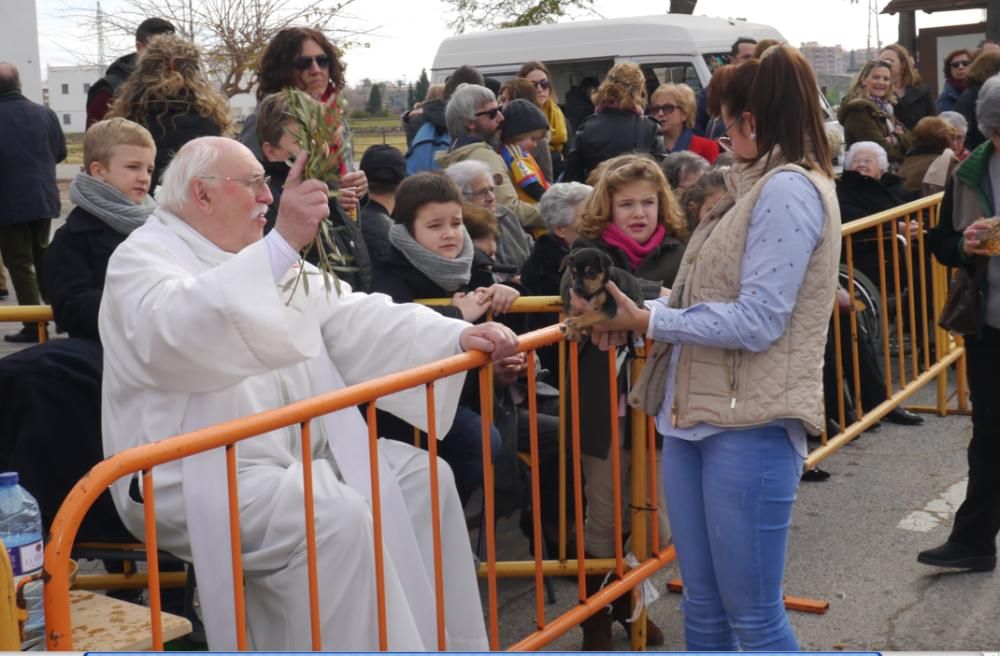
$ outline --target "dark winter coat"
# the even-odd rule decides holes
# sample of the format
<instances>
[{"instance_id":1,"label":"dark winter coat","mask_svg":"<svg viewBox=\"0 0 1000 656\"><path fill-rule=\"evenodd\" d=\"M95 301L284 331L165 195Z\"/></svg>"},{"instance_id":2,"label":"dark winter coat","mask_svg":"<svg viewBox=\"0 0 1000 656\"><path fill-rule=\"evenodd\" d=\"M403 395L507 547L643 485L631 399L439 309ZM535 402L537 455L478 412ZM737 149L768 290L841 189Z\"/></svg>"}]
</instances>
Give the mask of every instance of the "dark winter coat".
<instances>
[{"instance_id":1,"label":"dark winter coat","mask_svg":"<svg viewBox=\"0 0 1000 656\"><path fill-rule=\"evenodd\" d=\"M18 91L0 94L0 225L9 225L24 222L57 217L60 212L60 201L56 178L56 164L66 159L67 151L64 136L55 113L49 108L29 100Z\"/></svg>"},{"instance_id":2,"label":"dark winter coat","mask_svg":"<svg viewBox=\"0 0 1000 656\"><path fill-rule=\"evenodd\" d=\"M886 152L890 163L900 163L910 144L909 133L897 134L896 143L890 143L889 138L890 132L886 123L887 116L868 98L855 98L842 104L838 110L838 119L844 128L845 146L849 147L856 142L871 141L880 145ZM894 114L889 120L895 125L900 122Z\"/></svg>"},{"instance_id":3,"label":"dark winter coat","mask_svg":"<svg viewBox=\"0 0 1000 656\"><path fill-rule=\"evenodd\" d=\"M521 270L521 279L524 286L532 296L546 296L559 294L562 275L561 264L565 256L569 254L570 248L564 241L553 234L547 233L540 236L535 242L534 248Z\"/></svg>"},{"instance_id":4,"label":"dark winter coat","mask_svg":"<svg viewBox=\"0 0 1000 656\"><path fill-rule=\"evenodd\" d=\"M944 149L915 146L908 153L897 173L903 180L903 187L907 193L921 196L923 180L930 166L942 153Z\"/></svg>"},{"instance_id":5,"label":"dark winter coat","mask_svg":"<svg viewBox=\"0 0 1000 656\"><path fill-rule=\"evenodd\" d=\"M954 110L960 113L966 119L968 126L965 143L965 147L970 151L974 150L981 144L987 140L978 127L978 122L976 116L976 106L980 90L982 85L977 83L970 83L966 89L959 97L955 105Z\"/></svg>"},{"instance_id":6,"label":"dark winter coat","mask_svg":"<svg viewBox=\"0 0 1000 656\"><path fill-rule=\"evenodd\" d=\"M595 110L595 106L591 100L588 93L578 87L573 87L566 93L563 109L564 116L567 120L569 129L574 132L576 131L585 119L593 114Z\"/></svg>"},{"instance_id":7,"label":"dark winter coat","mask_svg":"<svg viewBox=\"0 0 1000 656\"><path fill-rule=\"evenodd\" d=\"M134 70L138 53L131 53L115 60L107 69L104 76L92 85L88 91L86 105L86 129L94 123L103 119L110 107L118 90L128 78Z\"/></svg>"},{"instance_id":8,"label":"dark winter coat","mask_svg":"<svg viewBox=\"0 0 1000 656\"><path fill-rule=\"evenodd\" d=\"M150 132L156 146L156 154L150 190L155 190L166 167L180 148L189 141L199 137L221 135L221 128L211 119L200 115L185 103L152 104L149 113L141 122Z\"/></svg>"},{"instance_id":9,"label":"dark winter coat","mask_svg":"<svg viewBox=\"0 0 1000 656\"><path fill-rule=\"evenodd\" d=\"M388 210L380 203L369 198L360 211L359 220L361 232L372 263L389 258L392 247L389 241L389 230L394 222Z\"/></svg>"},{"instance_id":10,"label":"dark winter coat","mask_svg":"<svg viewBox=\"0 0 1000 656\"><path fill-rule=\"evenodd\" d=\"M943 87L943 89L936 102L938 113L955 110L955 106L962 92L956 88L947 80Z\"/></svg>"},{"instance_id":11,"label":"dark winter coat","mask_svg":"<svg viewBox=\"0 0 1000 656\"><path fill-rule=\"evenodd\" d=\"M353 271L335 271L337 277L349 284L353 291L372 292L372 262L360 228L357 223L349 218L344 210L335 200L331 199L329 221L331 225L331 235L341 254L350 259L343 265L357 270ZM272 177L269 185L273 200L266 213L265 234L273 228L276 220L284 185L291 168L283 162L264 162L265 172ZM304 258L310 263L317 264L319 260L318 252L311 247Z\"/></svg>"},{"instance_id":12,"label":"dark winter coat","mask_svg":"<svg viewBox=\"0 0 1000 656\"><path fill-rule=\"evenodd\" d=\"M878 180L854 171L845 171L836 183L837 195L841 213L841 219L843 224L890 209L914 199L913 195L906 192L903 186L903 178L887 172Z\"/></svg>"},{"instance_id":13,"label":"dark winter coat","mask_svg":"<svg viewBox=\"0 0 1000 656\"><path fill-rule=\"evenodd\" d=\"M100 341L98 330L98 315L109 258L126 236L114 230L98 218L78 206L67 217L65 224L56 231L46 252L43 286L46 290L51 303L57 327L72 336Z\"/></svg>"},{"instance_id":14,"label":"dark winter coat","mask_svg":"<svg viewBox=\"0 0 1000 656\"><path fill-rule=\"evenodd\" d=\"M604 108L583 121L577 130L572 149L567 157L564 180L584 182L589 174L602 162L613 157L628 153L648 153L659 162L664 154L662 143L659 132L659 126L654 120L636 112L609 108Z\"/></svg>"},{"instance_id":15,"label":"dark winter coat","mask_svg":"<svg viewBox=\"0 0 1000 656\"><path fill-rule=\"evenodd\" d=\"M585 454L601 458L608 457L610 445L610 427L612 419L608 381L608 354L587 341L579 347L579 377L581 382L579 394L581 411L581 450ZM619 285L625 293L638 303L659 296L661 287L671 287L681 264L685 247L681 242L671 237L664 238L662 244L644 259L634 270L624 252L599 238L593 240L581 237L573 244L572 249L595 248L607 253L616 267L627 274L625 286ZM620 392L624 392L624 376L619 376ZM568 277L564 277L563 288L568 287Z\"/></svg>"},{"instance_id":16,"label":"dark winter coat","mask_svg":"<svg viewBox=\"0 0 1000 656\"><path fill-rule=\"evenodd\" d=\"M894 107L894 113L896 117L908 130L913 130L918 121L927 116L936 116L938 112L933 98L927 86L922 84L918 84L906 88L904 95L898 99Z\"/></svg>"}]
</instances>

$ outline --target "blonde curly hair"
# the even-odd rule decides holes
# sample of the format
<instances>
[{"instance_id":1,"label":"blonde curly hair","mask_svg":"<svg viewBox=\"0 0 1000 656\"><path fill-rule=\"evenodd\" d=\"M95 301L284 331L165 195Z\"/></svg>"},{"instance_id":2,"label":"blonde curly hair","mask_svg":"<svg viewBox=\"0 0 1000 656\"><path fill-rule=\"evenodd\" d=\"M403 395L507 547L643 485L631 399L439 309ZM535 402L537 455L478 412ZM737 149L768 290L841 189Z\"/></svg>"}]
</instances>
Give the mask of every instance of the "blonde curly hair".
<instances>
[{"instance_id":1,"label":"blonde curly hair","mask_svg":"<svg viewBox=\"0 0 1000 656\"><path fill-rule=\"evenodd\" d=\"M163 117L171 110L187 110L215 122L223 135L232 131L228 99L211 85L201 67L201 53L194 43L174 34L163 34L153 37L139 54L135 70L122 86L106 118L123 117L149 128L153 112L157 112L155 119L163 129Z\"/></svg>"},{"instance_id":2,"label":"blonde curly hair","mask_svg":"<svg viewBox=\"0 0 1000 656\"><path fill-rule=\"evenodd\" d=\"M599 176L594 183L594 188L587 200L576 226L577 232L588 239L597 239L612 220L613 195L624 186L639 181L649 182L656 187L658 224L664 225L668 235L682 241L688 237L687 221L659 166L649 156L634 154L625 154L605 161L599 169Z\"/></svg>"},{"instance_id":3,"label":"blonde curly hair","mask_svg":"<svg viewBox=\"0 0 1000 656\"><path fill-rule=\"evenodd\" d=\"M631 62L622 62L612 67L599 87L597 93L597 107L615 106L623 110L643 109L646 105L647 95L645 78L639 65Z\"/></svg>"}]
</instances>

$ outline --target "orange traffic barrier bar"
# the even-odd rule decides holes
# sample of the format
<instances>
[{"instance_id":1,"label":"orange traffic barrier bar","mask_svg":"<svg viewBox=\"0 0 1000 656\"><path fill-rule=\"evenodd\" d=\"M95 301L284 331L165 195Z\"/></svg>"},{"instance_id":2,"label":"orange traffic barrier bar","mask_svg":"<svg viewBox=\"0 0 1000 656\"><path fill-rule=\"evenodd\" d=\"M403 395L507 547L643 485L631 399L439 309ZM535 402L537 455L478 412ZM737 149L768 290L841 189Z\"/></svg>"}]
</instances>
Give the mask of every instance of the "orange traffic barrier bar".
<instances>
[{"instance_id":1,"label":"orange traffic barrier bar","mask_svg":"<svg viewBox=\"0 0 1000 656\"><path fill-rule=\"evenodd\" d=\"M828 601L784 595L784 604L786 609L815 614L825 614L829 609L830 605ZM668 591L672 593L681 593L683 589L683 584L681 579L671 579L667 585Z\"/></svg>"}]
</instances>

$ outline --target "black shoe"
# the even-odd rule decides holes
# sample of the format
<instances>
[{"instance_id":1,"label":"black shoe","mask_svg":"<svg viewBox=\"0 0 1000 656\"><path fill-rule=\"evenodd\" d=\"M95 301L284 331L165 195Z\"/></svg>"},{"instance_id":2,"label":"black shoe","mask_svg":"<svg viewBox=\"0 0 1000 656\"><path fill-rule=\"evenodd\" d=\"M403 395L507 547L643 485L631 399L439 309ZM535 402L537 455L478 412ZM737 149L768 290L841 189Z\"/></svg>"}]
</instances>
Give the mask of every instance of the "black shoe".
<instances>
[{"instance_id":1,"label":"black shoe","mask_svg":"<svg viewBox=\"0 0 1000 656\"><path fill-rule=\"evenodd\" d=\"M801 480L805 482L818 482L827 480L831 477L830 473L817 467L806 471L801 475Z\"/></svg>"},{"instance_id":2,"label":"black shoe","mask_svg":"<svg viewBox=\"0 0 1000 656\"><path fill-rule=\"evenodd\" d=\"M38 343L38 332L37 328L22 328L22 330L16 333L4 335L4 341L12 343Z\"/></svg>"},{"instance_id":3,"label":"black shoe","mask_svg":"<svg viewBox=\"0 0 1000 656\"><path fill-rule=\"evenodd\" d=\"M977 553L970 548L963 545L948 541L936 548L923 551L918 554L917 561L922 564L940 567L952 568L983 572L989 572L994 570L996 566L996 554Z\"/></svg>"},{"instance_id":4,"label":"black shoe","mask_svg":"<svg viewBox=\"0 0 1000 656\"><path fill-rule=\"evenodd\" d=\"M923 424L925 420L923 416L912 412L902 407L896 407L883 417L884 420L894 424L905 425L910 425L910 426Z\"/></svg>"}]
</instances>

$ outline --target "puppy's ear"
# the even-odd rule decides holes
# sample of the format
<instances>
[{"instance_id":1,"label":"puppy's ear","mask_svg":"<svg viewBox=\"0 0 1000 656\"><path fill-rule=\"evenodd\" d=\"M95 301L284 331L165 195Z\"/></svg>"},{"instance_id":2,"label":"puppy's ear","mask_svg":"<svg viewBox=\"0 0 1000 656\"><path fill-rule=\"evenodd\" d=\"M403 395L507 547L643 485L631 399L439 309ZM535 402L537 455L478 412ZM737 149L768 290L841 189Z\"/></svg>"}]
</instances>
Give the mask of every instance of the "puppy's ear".
<instances>
[{"instance_id":1,"label":"puppy's ear","mask_svg":"<svg viewBox=\"0 0 1000 656\"><path fill-rule=\"evenodd\" d=\"M604 271L610 270L613 265L613 261L611 257L605 251L598 250L599 256L599 260Z\"/></svg>"},{"instance_id":2,"label":"puppy's ear","mask_svg":"<svg viewBox=\"0 0 1000 656\"><path fill-rule=\"evenodd\" d=\"M572 268L573 264L573 254L571 253L565 256L561 261L559 267L559 271L563 272L567 267Z\"/></svg>"}]
</instances>

